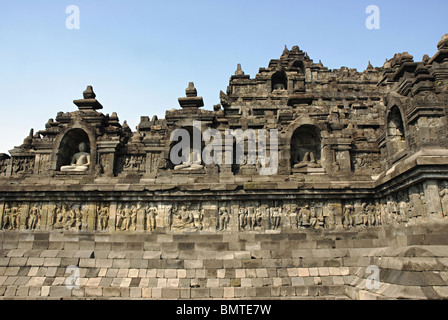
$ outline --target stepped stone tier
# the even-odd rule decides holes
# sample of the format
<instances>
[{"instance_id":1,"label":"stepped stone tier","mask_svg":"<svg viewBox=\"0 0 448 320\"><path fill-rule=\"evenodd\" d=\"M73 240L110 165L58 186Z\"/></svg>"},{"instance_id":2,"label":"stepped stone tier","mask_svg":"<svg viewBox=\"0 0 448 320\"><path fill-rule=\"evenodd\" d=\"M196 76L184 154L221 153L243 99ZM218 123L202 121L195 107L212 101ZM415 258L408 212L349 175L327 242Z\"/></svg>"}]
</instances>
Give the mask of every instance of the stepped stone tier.
<instances>
[{"instance_id":1,"label":"stepped stone tier","mask_svg":"<svg viewBox=\"0 0 448 320\"><path fill-rule=\"evenodd\" d=\"M220 103L207 111L193 83L188 84L185 97L179 98L180 108L167 110L164 118L142 116L135 132L114 113L106 115L91 86L74 103L79 110L60 112L39 131L32 130L21 145L0 156L0 297L7 299L97 298L204 299L214 298L323 299L447 299L448 293L448 36L444 35L438 45L438 51L432 58L426 55L419 62L406 52L397 54L379 67L369 66L362 72L344 67L331 70L312 60L299 47L285 48L279 59L272 60L253 79L238 65L226 91L220 93ZM187 133L190 142L186 153L176 145L178 132ZM379 269L380 288L369 286L372 266ZM67 278L80 280L76 287L67 286ZM247 134L240 144L238 131ZM250 144L253 135L257 136L256 144ZM210 149L213 161L205 156Z\"/></svg>"}]
</instances>

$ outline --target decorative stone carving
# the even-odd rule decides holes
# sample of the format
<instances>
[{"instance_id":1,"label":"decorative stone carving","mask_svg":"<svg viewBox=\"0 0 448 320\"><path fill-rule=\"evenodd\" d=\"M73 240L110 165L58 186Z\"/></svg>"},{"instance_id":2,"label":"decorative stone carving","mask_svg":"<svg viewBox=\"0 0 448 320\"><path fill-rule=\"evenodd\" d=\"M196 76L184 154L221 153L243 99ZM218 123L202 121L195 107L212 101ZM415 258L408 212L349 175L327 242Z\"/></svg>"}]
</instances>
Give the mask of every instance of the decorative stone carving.
<instances>
[{"instance_id":1,"label":"decorative stone carving","mask_svg":"<svg viewBox=\"0 0 448 320\"><path fill-rule=\"evenodd\" d=\"M9 204L11 203L6 203L5 206L3 214L2 225L2 229L5 230L19 230L20 226L21 214L21 206L15 203Z\"/></svg>"},{"instance_id":2,"label":"decorative stone carving","mask_svg":"<svg viewBox=\"0 0 448 320\"><path fill-rule=\"evenodd\" d=\"M353 215L354 209L353 205L349 204L348 204L344 206L343 220L342 220L344 228L350 228L354 227L354 219Z\"/></svg>"},{"instance_id":3,"label":"decorative stone carving","mask_svg":"<svg viewBox=\"0 0 448 320\"><path fill-rule=\"evenodd\" d=\"M97 213L97 230L104 231L108 229L109 225L109 221L110 217L109 212L109 206L106 204L102 204L104 205L99 206Z\"/></svg>"},{"instance_id":4,"label":"decorative stone carving","mask_svg":"<svg viewBox=\"0 0 448 320\"><path fill-rule=\"evenodd\" d=\"M172 219L171 230L178 230L193 231L202 230L203 226L203 215L201 210L191 210L188 206L182 205L180 209L174 208L172 212Z\"/></svg>"},{"instance_id":5,"label":"decorative stone carving","mask_svg":"<svg viewBox=\"0 0 448 320\"><path fill-rule=\"evenodd\" d=\"M448 132L446 128L446 36L438 53L433 57L425 57L422 62L414 62L410 54L398 54L381 68L368 67L364 72L346 68L330 70L312 60L298 48L284 51L280 59L274 59L253 78L244 74L240 66L231 78L228 90L220 95L222 105L209 110L201 109L203 102L192 82L186 90L186 97L179 99L181 109L168 110L164 119L143 117L135 133L124 120L123 126L114 112L111 116L99 112L102 108L90 86L84 91L82 100L74 100L79 110L72 112L60 112L45 124L45 129L28 135L22 145L10 150L11 157L0 153L0 199L1 229L6 230L49 230L149 232L155 231L184 232L267 232L299 229L317 233L327 229L358 229L379 227L385 225L407 225L448 217L448 193L446 168L448 164ZM278 131L278 169L275 174L266 176L259 174L267 168L264 160L272 155L251 154L253 146L236 147L234 140L223 148L231 153L232 163L204 164L202 153L206 146L186 148L185 158L175 164L169 156L173 146L170 137L176 128L186 128L190 135L201 136L209 128L223 134L228 130L262 129ZM236 149L245 157L243 163L236 162ZM196 121L202 122L196 133L191 125ZM65 174L60 172L87 172L83 174Z\"/></svg>"},{"instance_id":6,"label":"decorative stone carving","mask_svg":"<svg viewBox=\"0 0 448 320\"><path fill-rule=\"evenodd\" d=\"M270 214L270 225L272 230L276 230L280 229L282 221L282 208L275 204L274 207L270 208L269 212Z\"/></svg>"},{"instance_id":7,"label":"decorative stone carving","mask_svg":"<svg viewBox=\"0 0 448 320\"><path fill-rule=\"evenodd\" d=\"M118 164L118 168L117 172L143 172L145 171L146 161L146 155L126 155L121 157L120 158Z\"/></svg>"},{"instance_id":8,"label":"decorative stone carving","mask_svg":"<svg viewBox=\"0 0 448 320\"><path fill-rule=\"evenodd\" d=\"M81 142L79 145L79 152L75 153L73 157L70 165L64 166L61 167L61 171L66 172L73 171L80 172L84 172L88 170L91 163L90 154L91 153L86 152L87 148L87 144L85 142Z\"/></svg>"},{"instance_id":9,"label":"decorative stone carving","mask_svg":"<svg viewBox=\"0 0 448 320\"><path fill-rule=\"evenodd\" d=\"M187 158L181 164L174 167L174 170L199 170L203 168L204 166L200 163L202 163L202 157L200 151L193 148L191 148Z\"/></svg>"},{"instance_id":10,"label":"decorative stone carving","mask_svg":"<svg viewBox=\"0 0 448 320\"><path fill-rule=\"evenodd\" d=\"M0 154L0 176L6 176L7 169L10 162L10 157L4 154Z\"/></svg>"},{"instance_id":11,"label":"decorative stone carving","mask_svg":"<svg viewBox=\"0 0 448 320\"><path fill-rule=\"evenodd\" d=\"M137 230L137 209L135 205L133 204L127 203L123 204L123 202L118 209L117 212L116 226L116 230L127 231L133 231Z\"/></svg>"},{"instance_id":12,"label":"decorative stone carving","mask_svg":"<svg viewBox=\"0 0 448 320\"><path fill-rule=\"evenodd\" d=\"M299 210L297 218L297 227L301 229L305 228L309 228L310 226L311 212L309 204L306 204Z\"/></svg>"},{"instance_id":13,"label":"decorative stone carving","mask_svg":"<svg viewBox=\"0 0 448 320\"><path fill-rule=\"evenodd\" d=\"M33 158L29 157L14 157L12 160L12 175L19 175L32 174L34 171L34 156Z\"/></svg>"},{"instance_id":14,"label":"decorative stone carving","mask_svg":"<svg viewBox=\"0 0 448 320\"><path fill-rule=\"evenodd\" d=\"M27 219L26 224L26 229L29 230L33 230L40 229L40 225L41 217L42 206L40 206L36 204L30 208Z\"/></svg>"},{"instance_id":15,"label":"decorative stone carving","mask_svg":"<svg viewBox=\"0 0 448 320\"><path fill-rule=\"evenodd\" d=\"M146 230L151 231L153 231L157 229L157 225L156 220L158 213L158 208L156 207L147 207L145 211L146 217Z\"/></svg>"},{"instance_id":16,"label":"decorative stone carving","mask_svg":"<svg viewBox=\"0 0 448 320\"><path fill-rule=\"evenodd\" d=\"M228 209L225 207L221 207L220 209L219 207L218 218L218 222L217 229L220 231L227 230L229 226L230 220L230 215Z\"/></svg>"},{"instance_id":17,"label":"decorative stone carving","mask_svg":"<svg viewBox=\"0 0 448 320\"><path fill-rule=\"evenodd\" d=\"M448 216L448 186L441 191L440 192L441 201L443 213L443 216L446 217Z\"/></svg>"}]
</instances>

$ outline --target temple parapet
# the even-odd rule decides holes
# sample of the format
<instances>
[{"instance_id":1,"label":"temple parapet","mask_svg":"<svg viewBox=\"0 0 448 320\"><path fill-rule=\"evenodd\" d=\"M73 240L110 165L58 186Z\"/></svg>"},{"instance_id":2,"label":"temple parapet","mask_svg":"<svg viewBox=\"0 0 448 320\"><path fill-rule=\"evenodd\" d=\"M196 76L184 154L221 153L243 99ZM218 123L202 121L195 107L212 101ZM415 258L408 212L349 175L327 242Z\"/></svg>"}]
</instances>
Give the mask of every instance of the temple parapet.
<instances>
[{"instance_id":1,"label":"temple parapet","mask_svg":"<svg viewBox=\"0 0 448 320\"><path fill-rule=\"evenodd\" d=\"M81 99L74 100L77 111L60 112L45 124L45 129L36 132L32 129L21 145L0 156L0 213L5 220L3 228L59 228L82 229L124 231L162 228L179 231L224 230L279 230L283 228L372 227L387 223L413 223L422 219L442 219L447 215L445 191L448 185L447 75L448 43L446 34L438 44L438 52L432 57L425 55L420 62L407 52L397 54L378 68L369 63L363 72L345 67L331 70L316 62L296 46L284 49L279 59L273 59L252 78L239 63L226 91L220 93L220 103L208 111L193 82L189 83L178 107L166 111L165 118L143 116L135 131L114 112L110 115L98 111L106 109L98 100L92 86L88 86ZM85 192L92 198L104 194L104 201L90 201ZM50 191L59 192L60 202L53 200ZM64 191L74 191L72 200L65 199ZM59 215L63 221L57 226L53 218ZM117 201L117 197L129 198L129 202ZM40 193L40 202L30 200Z\"/></svg>"}]
</instances>

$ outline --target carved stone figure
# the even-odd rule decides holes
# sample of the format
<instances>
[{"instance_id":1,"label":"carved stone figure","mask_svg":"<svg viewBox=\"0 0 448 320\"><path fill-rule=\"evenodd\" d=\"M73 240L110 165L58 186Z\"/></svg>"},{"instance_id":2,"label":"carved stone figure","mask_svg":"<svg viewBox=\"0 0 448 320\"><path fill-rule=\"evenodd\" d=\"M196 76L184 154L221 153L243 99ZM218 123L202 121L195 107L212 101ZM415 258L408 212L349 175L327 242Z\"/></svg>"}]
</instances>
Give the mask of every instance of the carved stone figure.
<instances>
[{"instance_id":1,"label":"carved stone figure","mask_svg":"<svg viewBox=\"0 0 448 320\"><path fill-rule=\"evenodd\" d=\"M282 212L281 208L279 208L276 204L274 207L270 209L270 216L271 228L274 230L279 229L281 224Z\"/></svg>"},{"instance_id":2,"label":"carved stone figure","mask_svg":"<svg viewBox=\"0 0 448 320\"><path fill-rule=\"evenodd\" d=\"M2 223L2 229L4 230L11 229L11 211L10 204L6 202L3 214Z\"/></svg>"},{"instance_id":3,"label":"carved stone figure","mask_svg":"<svg viewBox=\"0 0 448 320\"><path fill-rule=\"evenodd\" d=\"M86 152L87 148L87 144L85 142L81 142L79 145L79 152L74 155L73 157L70 165L64 166L61 167L61 171L65 172L74 171L80 172L84 172L88 170L91 163L90 156L90 154Z\"/></svg>"},{"instance_id":4,"label":"carved stone figure","mask_svg":"<svg viewBox=\"0 0 448 320\"><path fill-rule=\"evenodd\" d=\"M306 228L310 227L311 212L310 208L311 207L307 204L299 210L297 222L297 227L300 228Z\"/></svg>"},{"instance_id":5,"label":"carved stone figure","mask_svg":"<svg viewBox=\"0 0 448 320\"><path fill-rule=\"evenodd\" d=\"M202 163L202 157L200 151L193 148L191 148L188 156L186 160L182 162L183 163L174 167L174 170L198 170L203 168L204 166L200 163Z\"/></svg>"},{"instance_id":6,"label":"carved stone figure","mask_svg":"<svg viewBox=\"0 0 448 320\"><path fill-rule=\"evenodd\" d=\"M408 222L408 206L406 201L401 201L399 204L399 216L397 217L400 223L401 222Z\"/></svg>"},{"instance_id":7,"label":"carved stone figure","mask_svg":"<svg viewBox=\"0 0 448 320\"><path fill-rule=\"evenodd\" d=\"M81 211L82 206L83 205L79 204L77 209L76 204L72 205L73 206L66 205L63 211L63 214L62 221L58 222L55 224L55 228L59 229L62 228L66 230L78 231L82 229L82 209Z\"/></svg>"},{"instance_id":8,"label":"carved stone figure","mask_svg":"<svg viewBox=\"0 0 448 320\"><path fill-rule=\"evenodd\" d=\"M239 222L238 226L239 230L244 230L247 224L247 211L245 208L241 207L240 206L238 213L238 222Z\"/></svg>"},{"instance_id":9,"label":"carved stone figure","mask_svg":"<svg viewBox=\"0 0 448 320\"><path fill-rule=\"evenodd\" d=\"M116 229L119 230L124 231L128 231L134 229L135 231L136 227L136 214L137 210L136 210L135 206L131 206L130 204L122 204L120 208L117 213L116 225Z\"/></svg>"},{"instance_id":10,"label":"carved stone figure","mask_svg":"<svg viewBox=\"0 0 448 320\"><path fill-rule=\"evenodd\" d=\"M376 224L375 206L371 203L369 203L365 209L365 220L364 225L367 226L375 226Z\"/></svg>"},{"instance_id":11,"label":"carved stone figure","mask_svg":"<svg viewBox=\"0 0 448 320\"><path fill-rule=\"evenodd\" d=\"M343 216L343 224L344 228L350 228L354 227L354 223L353 212L354 209L352 205L349 204L345 206Z\"/></svg>"},{"instance_id":12,"label":"carved stone figure","mask_svg":"<svg viewBox=\"0 0 448 320\"><path fill-rule=\"evenodd\" d=\"M310 220L310 227L314 229L319 229L320 226L319 226L317 214L314 207L313 207L311 211Z\"/></svg>"},{"instance_id":13,"label":"carved stone figure","mask_svg":"<svg viewBox=\"0 0 448 320\"><path fill-rule=\"evenodd\" d=\"M5 176L6 174L7 169L10 159L0 159L0 176Z\"/></svg>"},{"instance_id":14,"label":"carved stone figure","mask_svg":"<svg viewBox=\"0 0 448 320\"><path fill-rule=\"evenodd\" d=\"M148 207L145 212L146 212L146 230L152 231L156 230L157 226L156 225L156 219L158 212L158 211L157 207Z\"/></svg>"},{"instance_id":15,"label":"carved stone figure","mask_svg":"<svg viewBox=\"0 0 448 320\"><path fill-rule=\"evenodd\" d=\"M39 224L41 216L41 207L35 206L34 206L30 209L27 221L26 228L29 230L34 230L39 228Z\"/></svg>"},{"instance_id":16,"label":"carved stone figure","mask_svg":"<svg viewBox=\"0 0 448 320\"><path fill-rule=\"evenodd\" d=\"M55 226L57 216L60 209L59 208L56 204L50 211L49 209L48 223L48 227L49 225L50 230L53 230Z\"/></svg>"},{"instance_id":17,"label":"carved stone figure","mask_svg":"<svg viewBox=\"0 0 448 320\"><path fill-rule=\"evenodd\" d=\"M256 226L256 218L255 207L253 206L249 206L246 211L246 222L247 226L250 230L254 230Z\"/></svg>"},{"instance_id":18,"label":"carved stone figure","mask_svg":"<svg viewBox=\"0 0 448 320\"><path fill-rule=\"evenodd\" d=\"M137 228L137 209L135 205L132 205L129 212L128 223L128 230L133 230L134 232Z\"/></svg>"},{"instance_id":19,"label":"carved stone figure","mask_svg":"<svg viewBox=\"0 0 448 320\"><path fill-rule=\"evenodd\" d=\"M55 218L55 222L53 226L54 229L63 229L64 227L64 221L66 216L66 212L68 212L68 206L66 205L61 205L61 207L56 207L54 212L56 216Z\"/></svg>"},{"instance_id":20,"label":"carved stone figure","mask_svg":"<svg viewBox=\"0 0 448 320\"><path fill-rule=\"evenodd\" d=\"M219 209L218 218L218 230L222 231L227 229L230 221L230 215L227 209L228 208L222 207Z\"/></svg>"},{"instance_id":21,"label":"carved stone figure","mask_svg":"<svg viewBox=\"0 0 448 320\"><path fill-rule=\"evenodd\" d=\"M123 230L127 229L127 209L124 204L122 204L117 208L116 221L116 230Z\"/></svg>"},{"instance_id":22,"label":"carved stone figure","mask_svg":"<svg viewBox=\"0 0 448 320\"><path fill-rule=\"evenodd\" d=\"M97 228L102 231L103 231L108 229L109 219L109 208L107 205L103 205L98 211L98 217Z\"/></svg>"},{"instance_id":23,"label":"carved stone figure","mask_svg":"<svg viewBox=\"0 0 448 320\"><path fill-rule=\"evenodd\" d=\"M13 175L17 175L32 174L33 172L34 162L34 158L25 157L20 157L18 158L13 158L12 163L12 171Z\"/></svg>"},{"instance_id":24,"label":"carved stone figure","mask_svg":"<svg viewBox=\"0 0 448 320\"><path fill-rule=\"evenodd\" d=\"M442 204L443 216L446 217L448 216L448 187L446 187L440 192L441 202Z\"/></svg>"},{"instance_id":25,"label":"carved stone figure","mask_svg":"<svg viewBox=\"0 0 448 320\"><path fill-rule=\"evenodd\" d=\"M195 221L195 219L193 213L187 209L187 206L183 206L178 210L173 210L172 229L177 230L181 230L185 229L196 230Z\"/></svg>"},{"instance_id":26,"label":"carved stone figure","mask_svg":"<svg viewBox=\"0 0 448 320\"><path fill-rule=\"evenodd\" d=\"M261 228L262 226L262 218L263 220L262 214L260 208L257 207L255 210L255 227Z\"/></svg>"}]
</instances>

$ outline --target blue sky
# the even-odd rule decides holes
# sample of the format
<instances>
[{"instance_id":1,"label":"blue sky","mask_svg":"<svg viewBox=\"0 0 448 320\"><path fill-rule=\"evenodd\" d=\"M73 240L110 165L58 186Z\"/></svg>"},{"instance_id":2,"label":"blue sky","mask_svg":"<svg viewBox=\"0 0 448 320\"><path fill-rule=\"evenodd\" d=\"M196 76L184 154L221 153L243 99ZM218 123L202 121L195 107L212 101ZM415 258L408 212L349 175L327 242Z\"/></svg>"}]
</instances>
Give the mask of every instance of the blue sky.
<instances>
[{"instance_id":1,"label":"blue sky","mask_svg":"<svg viewBox=\"0 0 448 320\"><path fill-rule=\"evenodd\" d=\"M407 51L420 61L424 54L433 55L437 50L436 46L442 35L448 32L448 0L406 1L400 0L388 1L372 0L312 1L290 0L276 1L254 0L223 1L205 0L174 1L104 0L2 0L0 6L0 137L0 153L5 152L22 143L31 128L41 131L49 118L55 118L58 111L75 111L76 107L71 101L80 98L87 85L93 85L97 98L104 105L103 114L117 112L122 123L125 119L134 130L142 116L164 116L166 110L179 107L177 98L185 95L185 89L190 81L194 82L200 96L204 97L206 110L219 102L219 90L225 91L230 77L240 62L245 73L254 77L260 67L266 67L270 59L279 58L286 44L289 49L296 44L316 62L320 61L331 70L343 66L365 70L369 60L375 66L380 66L397 52ZM380 10L380 30L368 30L364 23L369 15L365 12L368 5L376 5ZM80 30L66 29L66 7L76 5L80 11Z\"/></svg>"}]
</instances>

